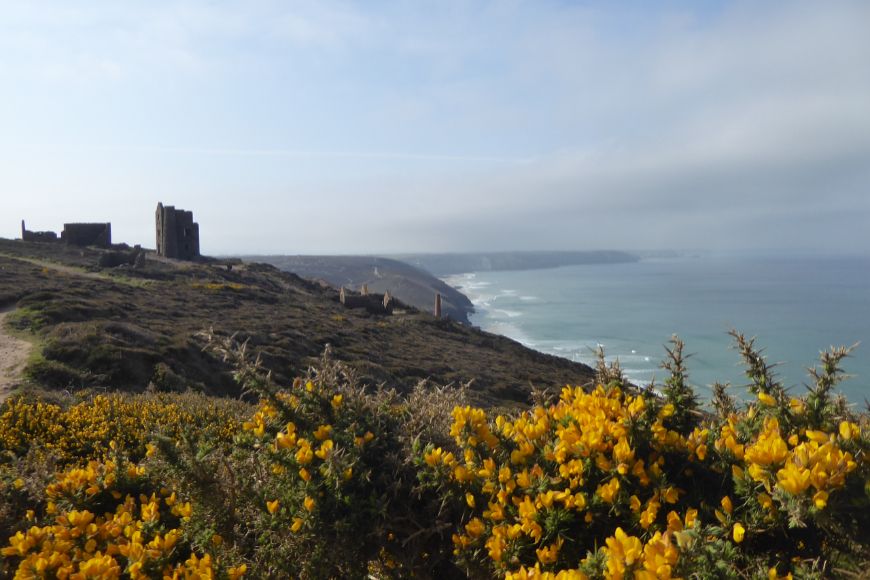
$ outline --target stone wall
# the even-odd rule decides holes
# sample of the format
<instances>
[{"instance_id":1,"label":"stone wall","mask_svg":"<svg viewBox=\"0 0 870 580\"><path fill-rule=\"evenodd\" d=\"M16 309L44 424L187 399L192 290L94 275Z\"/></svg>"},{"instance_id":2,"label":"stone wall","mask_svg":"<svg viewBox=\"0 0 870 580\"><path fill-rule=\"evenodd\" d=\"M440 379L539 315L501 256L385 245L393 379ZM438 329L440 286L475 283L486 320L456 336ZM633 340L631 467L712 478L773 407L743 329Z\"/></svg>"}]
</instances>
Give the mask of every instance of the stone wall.
<instances>
[{"instance_id":1,"label":"stone wall","mask_svg":"<svg viewBox=\"0 0 870 580\"><path fill-rule=\"evenodd\" d=\"M45 242L54 243L58 241L58 235L52 231L31 231L26 229L25 222L23 219L21 222L21 239L25 241L34 242Z\"/></svg>"},{"instance_id":2,"label":"stone wall","mask_svg":"<svg viewBox=\"0 0 870 580\"><path fill-rule=\"evenodd\" d=\"M111 223L66 223L61 236L61 240L68 245L81 246L92 246L107 247L111 246Z\"/></svg>"}]
</instances>

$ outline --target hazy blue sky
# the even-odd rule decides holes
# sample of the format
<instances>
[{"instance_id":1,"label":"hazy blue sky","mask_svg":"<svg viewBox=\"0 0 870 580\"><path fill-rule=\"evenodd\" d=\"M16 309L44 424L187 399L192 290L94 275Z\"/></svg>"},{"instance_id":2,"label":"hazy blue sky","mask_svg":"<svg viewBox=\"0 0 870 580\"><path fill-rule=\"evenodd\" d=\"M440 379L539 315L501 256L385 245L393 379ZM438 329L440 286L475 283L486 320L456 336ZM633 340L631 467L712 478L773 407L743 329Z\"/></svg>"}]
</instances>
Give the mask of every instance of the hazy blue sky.
<instances>
[{"instance_id":1,"label":"hazy blue sky","mask_svg":"<svg viewBox=\"0 0 870 580\"><path fill-rule=\"evenodd\" d=\"M184 1L0 1L0 236L15 237L22 217L32 229L59 229L63 221L112 221L115 240L153 246L153 211L158 200L195 211L205 253L330 253L563 248L840 248L870 252L870 2L599 2L478 2Z\"/></svg>"}]
</instances>

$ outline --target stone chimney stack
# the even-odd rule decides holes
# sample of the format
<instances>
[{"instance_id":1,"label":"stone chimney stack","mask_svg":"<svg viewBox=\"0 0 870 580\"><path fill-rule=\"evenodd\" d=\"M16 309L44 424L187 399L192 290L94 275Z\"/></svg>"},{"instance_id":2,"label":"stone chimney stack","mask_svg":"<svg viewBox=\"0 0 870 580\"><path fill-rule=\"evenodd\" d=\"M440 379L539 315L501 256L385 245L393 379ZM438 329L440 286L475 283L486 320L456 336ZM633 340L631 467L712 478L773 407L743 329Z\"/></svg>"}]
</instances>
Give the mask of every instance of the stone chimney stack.
<instances>
[{"instance_id":1,"label":"stone chimney stack","mask_svg":"<svg viewBox=\"0 0 870 580\"><path fill-rule=\"evenodd\" d=\"M442 314L442 299L440 293L436 293L435 301L434 316L440 319Z\"/></svg>"}]
</instances>

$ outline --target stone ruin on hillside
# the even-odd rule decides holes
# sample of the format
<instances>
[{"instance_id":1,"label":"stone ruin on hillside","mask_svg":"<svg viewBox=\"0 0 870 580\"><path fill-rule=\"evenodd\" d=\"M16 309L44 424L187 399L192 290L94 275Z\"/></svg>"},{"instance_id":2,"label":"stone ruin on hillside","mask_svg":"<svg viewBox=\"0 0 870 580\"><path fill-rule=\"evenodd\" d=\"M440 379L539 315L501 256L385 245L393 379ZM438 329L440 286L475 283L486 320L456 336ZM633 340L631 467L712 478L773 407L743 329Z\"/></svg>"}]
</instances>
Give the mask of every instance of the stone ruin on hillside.
<instances>
[{"instance_id":1,"label":"stone ruin on hillside","mask_svg":"<svg viewBox=\"0 0 870 580\"><path fill-rule=\"evenodd\" d=\"M192 211L176 210L174 206L165 206L158 202L156 213L156 242L158 255L183 260L197 260L200 256L199 233L199 224L193 221Z\"/></svg>"},{"instance_id":2,"label":"stone ruin on hillside","mask_svg":"<svg viewBox=\"0 0 870 580\"><path fill-rule=\"evenodd\" d=\"M397 300L387 291L383 294L369 293L368 285L363 283L358 294L348 290L344 286L340 286L339 302L348 309L365 309L371 314L407 314L407 306ZM436 319L442 319L442 295L436 291L435 298L435 304L433 314Z\"/></svg>"},{"instance_id":3,"label":"stone ruin on hillside","mask_svg":"<svg viewBox=\"0 0 870 580\"><path fill-rule=\"evenodd\" d=\"M111 223L66 223L61 234L61 240L69 245L80 246L96 246L106 248L110 247L112 243L111 238Z\"/></svg>"},{"instance_id":4,"label":"stone ruin on hillside","mask_svg":"<svg viewBox=\"0 0 870 580\"><path fill-rule=\"evenodd\" d=\"M363 285L359 294L353 293L342 286L339 293L339 302L347 308L352 309L360 308L366 310L372 314L392 314L397 303L388 292L382 295L368 292L367 285Z\"/></svg>"},{"instance_id":5,"label":"stone ruin on hillside","mask_svg":"<svg viewBox=\"0 0 870 580\"><path fill-rule=\"evenodd\" d=\"M32 231L26 229L25 220L21 220L21 238L23 241L36 242L58 242L58 237L55 231Z\"/></svg>"},{"instance_id":6,"label":"stone ruin on hillside","mask_svg":"<svg viewBox=\"0 0 870 580\"><path fill-rule=\"evenodd\" d=\"M59 241L68 245L79 246L96 246L106 248L111 247L111 223L66 223L60 237L53 231L31 231L26 229L25 220L21 221L21 239L25 241L46 242L55 243Z\"/></svg>"}]
</instances>

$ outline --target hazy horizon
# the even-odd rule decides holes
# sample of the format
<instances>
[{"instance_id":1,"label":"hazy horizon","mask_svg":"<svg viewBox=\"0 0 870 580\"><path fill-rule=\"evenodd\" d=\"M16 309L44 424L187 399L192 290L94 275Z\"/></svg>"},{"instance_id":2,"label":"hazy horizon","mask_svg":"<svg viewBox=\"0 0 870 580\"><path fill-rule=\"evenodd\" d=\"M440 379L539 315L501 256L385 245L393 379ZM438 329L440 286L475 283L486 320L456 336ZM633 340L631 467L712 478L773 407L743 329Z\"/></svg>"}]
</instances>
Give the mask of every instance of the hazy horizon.
<instances>
[{"instance_id":1,"label":"hazy horizon","mask_svg":"<svg viewBox=\"0 0 870 580\"><path fill-rule=\"evenodd\" d=\"M294 252L233 252L212 254L216 257L254 256L285 256L372 257L399 259L404 256L449 255L506 254L541 253L605 252L612 251L632 254L643 259L662 257L672 254L676 257L690 257L695 254L703 256L709 255L759 257L815 257L819 258L830 257L870 257L870 251L861 251L854 249L826 249L793 247L791 248L754 248L732 249L698 248L553 248L531 249L516 248L494 249L470 249L446 251L432 251L424 250L413 252L392 251L378 252L322 252L316 253Z\"/></svg>"},{"instance_id":2,"label":"hazy horizon","mask_svg":"<svg viewBox=\"0 0 870 580\"><path fill-rule=\"evenodd\" d=\"M103 0L78 6L56 1L0 5L0 85L7 102L0 112L1 237L18 237L21 218L31 229L60 231L64 222L111 221L115 241L154 247L153 220L157 201L194 211L204 254L378 254L547 250L653 250L870 253L870 34L870 4L863 2L748 2L584 3L504 1L399 4L256 0L235 6L204 1L115 3Z\"/></svg>"}]
</instances>

